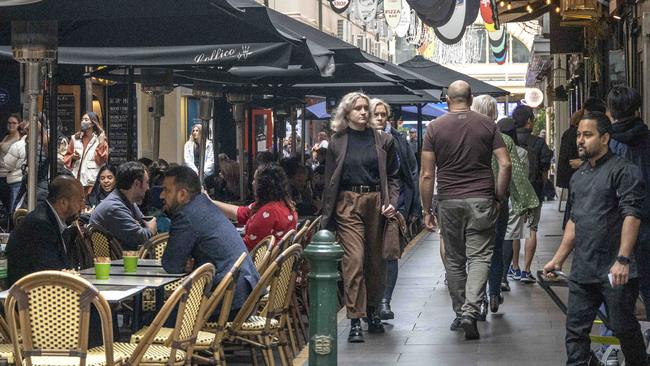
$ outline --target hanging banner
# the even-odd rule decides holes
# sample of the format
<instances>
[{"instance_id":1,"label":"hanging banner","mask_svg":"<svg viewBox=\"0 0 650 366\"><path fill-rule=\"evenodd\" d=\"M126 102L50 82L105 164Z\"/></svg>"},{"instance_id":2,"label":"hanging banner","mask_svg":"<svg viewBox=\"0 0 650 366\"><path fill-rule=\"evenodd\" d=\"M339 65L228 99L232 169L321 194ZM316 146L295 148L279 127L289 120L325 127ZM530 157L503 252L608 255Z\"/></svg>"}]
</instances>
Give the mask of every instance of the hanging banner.
<instances>
[{"instance_id":1,"label":"hanging banner","mask_svg":"<svg viewBox=\"0 0 650 366\"><path fill-rule=\"evenodd\" d=\"M377 13L377 0L357 0L356 5L356 13L358 18L366 24L367 24L374 20Z\"/></svg>"},{"instance_id":2,"label":"hanging banner","mask_svg":"<svg viewBox=\"0 0 650 366\"><path fill-rule=\"evenodd\" d=\"M350 4L350 0L329 0L331 8L337 13L340 14L346 11Z\"/></svg>"},{"instance_id":3,"label":"hanging banner","mask_svg":"<svg viewBox=\"0 0 650 366\"><path fill-rule=\"evenodd\" d=\"M439 39L445 44L452 45L460 41L465 31L465 20L467 12L467 2L470 0L457 0L454 11L450 19L442 26L434 27L434 30L437 37Z\"/></svg>"},{"instance_id":4,"label":"hanging banner","mask_svg":"<svg viewBox=\"0 0 650 366\"><path fill-rule=\"evenodd\" d=\"M402 4L402 0L384 0L384 16L389 27L394 30L398 25L400 21L401 15Z\"/></svg>"},{"instance_id":5,"label":"hanging banner","mask_svg":"<svg viewBox=\"0 0 650 366\"><path fill-rule=\"evenodd\" d=\"M400 15L400 20L395 28L395 32L397 36L401 38L406 36L410 26L411 20L411 11L410 7L406 1L407 0L402 0L402 7L400 12L401 16Z\"/></svg>"}]
</instances>

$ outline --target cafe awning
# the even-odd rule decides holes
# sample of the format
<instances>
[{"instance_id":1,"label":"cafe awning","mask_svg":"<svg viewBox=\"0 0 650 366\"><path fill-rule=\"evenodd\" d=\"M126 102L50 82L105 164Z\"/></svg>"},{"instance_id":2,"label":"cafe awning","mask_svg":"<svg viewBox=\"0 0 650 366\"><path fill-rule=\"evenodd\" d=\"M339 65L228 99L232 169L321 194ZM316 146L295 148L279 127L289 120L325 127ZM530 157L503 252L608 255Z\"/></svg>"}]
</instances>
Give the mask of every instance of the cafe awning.
<instances>
[{"instance_id":1,"label":"cafe awning","mask_svg":"<svg viewBox=\"0 0 650 366\"><path fill-rule=\"evenodd\" d=\"M469 83L474 95L487 94L493 96L502 96L510 94L506 90L496 87L485 82L448 68L424 58L418 55L409 60L398 65L429 79L435 83L442 86L447 87L453 82L457 80L463 80Z\"/></svg>"}]
</instances>

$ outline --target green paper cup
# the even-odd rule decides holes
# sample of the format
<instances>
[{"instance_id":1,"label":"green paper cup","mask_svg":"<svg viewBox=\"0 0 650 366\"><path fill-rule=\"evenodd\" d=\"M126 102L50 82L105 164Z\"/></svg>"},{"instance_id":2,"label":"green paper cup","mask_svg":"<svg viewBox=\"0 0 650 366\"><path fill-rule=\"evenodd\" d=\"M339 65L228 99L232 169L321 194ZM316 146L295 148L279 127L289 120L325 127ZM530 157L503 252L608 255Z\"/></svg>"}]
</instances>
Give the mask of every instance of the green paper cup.
<instances>
[{"instance_id":1,"label":"green paper cup","mask_svg":"<svg viewBox=\"0 0 650 366\"><path fill-rule=\"evenodd\" d=\"M132 273L137 271L138 257L136 256L124 256L123 259L123 264L124 272Z\"/></svg>"},{"instance_id":2,"label":"green paper cup","mask_svg":"<svg viewBox=\"0 0 650 366\"><path fill-rule=\"evenodd\" d=\"M110 263L95 263L96 280L97 279L104 280L109 279L110 267Z\"/></svg>"}]
</instances>

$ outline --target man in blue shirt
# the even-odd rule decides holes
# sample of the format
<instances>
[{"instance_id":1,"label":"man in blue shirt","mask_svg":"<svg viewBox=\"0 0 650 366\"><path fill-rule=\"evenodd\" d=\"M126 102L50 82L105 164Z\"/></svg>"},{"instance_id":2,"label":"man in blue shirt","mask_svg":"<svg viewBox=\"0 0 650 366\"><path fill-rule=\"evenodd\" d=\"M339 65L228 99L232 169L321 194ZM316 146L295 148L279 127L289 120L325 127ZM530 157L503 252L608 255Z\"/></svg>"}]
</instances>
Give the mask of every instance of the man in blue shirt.
<instances>
[{"instance_id":1,"label":"man in blue shirt","mask_svg":"<svg viewBox=\"0 0 650 366\"><path fill-rule=\"evenodd\" d=\"M187 270L193 270L206 263L211 263L215 266L216 270L213 284L216 286L229 271L242 253L248 252L239 234L232 223L226 218L218 207L205 195L201 193L201 186L198 176L192 169L182 166L177 166L167 170L163 183L163 189L160 197L164 204L163 208L171 219L170 237L162 258L162 266L168 273L183 273ZM241 267L232 306L233 312L241 308L246 299L259 280L259 275L251 259L247 257Z\"/></svg>"},{"instance_id":2,"label":"man in blue shirt","mask_svg":"<svg viewBox=\"0 0 650 366\"><path fill-rule=\"evenodd\" d=\"M139 162L125 162L118 167L116 188L92 211L89 223L99 225L111 233L120 243L123 249L134 251L148 239L157 233L156 218L149 221L143 220L143 215L137 205L141 203L146 193L149 189L149 177L145 166Z\"/></svg>"}]
</instances>

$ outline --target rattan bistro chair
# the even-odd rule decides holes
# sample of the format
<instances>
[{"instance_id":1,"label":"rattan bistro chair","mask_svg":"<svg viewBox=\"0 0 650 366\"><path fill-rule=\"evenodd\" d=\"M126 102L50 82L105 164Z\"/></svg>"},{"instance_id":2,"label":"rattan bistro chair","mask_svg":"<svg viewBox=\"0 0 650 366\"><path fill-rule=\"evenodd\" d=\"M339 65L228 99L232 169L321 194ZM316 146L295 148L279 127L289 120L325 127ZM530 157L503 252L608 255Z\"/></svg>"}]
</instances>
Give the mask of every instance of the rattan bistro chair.
<instances>
[{"instance_id":1,"label":"rattan bistro chair","mask_svg":"<svg viewBox=\"0 0 650 366\"><path fill-rule=\"evenodd\" d=\"M139 251L139 259L161 259L165 250L167 243L169 239L169 233L160 233L148 239L142 246Z\"/></svg>"},{"instance_id":2,"label":"rattan bistro chair","mask_svg":"<svg viewBox=\"0 0 650 366\"><path fill-rule=\"evenodd\" d=\"M91 224L86 227L86 238L93 250L94 257L109 257L112 259L122 259L122 249L120 243L104 228L98 225Z\"/></svg>"},{"instance_id":3,"label":"rattan bistro chair","mask_svg":"<svg viewBox=\"0 0 650 366\"><path fill-rule=\"evenodd\" d=\"M294 243L293 241L297 233L295 229L292 229L285 233L281 240L277 242L276 246L273 248L271 256L269 263L273 262L279 254L285 250Z\"/></svg>"},{"instance_id":4,"label":"rattan bistro chair","mask_svg":"<svg viewBox=\"0 0 650 366\"><path fill-rule=\"evenodd\" d=\"M22 221L29 212L27 209L22 208L18 208L14 211L13 216L13 221L14 227L17 227Z\"/></svg>"},{"instance_id":5,"label":"rattan bistro chair","mask_svg":"<svg viewBox=\"0 0 650 366\"><path fill-rule=\"evenodd\" d=\"M211 358L199 356L196 352L193 358L212 364L220 365L223 358L223 352L220 346L225 333L225 325L229 315L234 295L234 290L239 274L240 268L248 253L242 253L229 272L228 271L206 301L205 310L202 318L198 320L197 326L204 330L197 333L194 351L210 350L212 354ZM174 328L161 328L154 338L153 343L160 344L165 344L173 332ZM139 343L142 339L146 331L146 327L132 335L131 339L131 343ZM220 304L221 306L220 314L217 322L206 325L211 315Z\"/></svg>"},{"instance_id":6,"label":"rattan bistro chair","mask_svg":"<svg viewBox=\"0 0 650 366\"><path fill-rule=\"evenodd\" d=\"M180 285L167 300L160 311L143 334L139 343L114 343L114 348L124 355L124 365L131 366L142 365L158 365L162 366L190 364L190 359L199 329L199 319L203 319L203 314L205 310L207 296L211 287L215 269L212 264L206 263L198 268L184 279ZM177 308L175 327L163 345L153 344L156 337L163 325L171 314L174 308Z\"/></svg>"},{"instance_id":7,"label":"rattan bistro chair","mask_svg":"<svg viewBox=\"0 0 650 366\"><path fill-rule=\"evenodd\" d=\"M256 268L259 273L263 273L266 268L271 260L272 252L276 244L274 235L269 235L261 240L250 252L249 254Z\"/></svg>"},{"instance_id":8,"label":"rattan bistro chair","mask_svg":"<svg viewBox=\"0 0 650 366\"><path fill-rule=\"evenodd\" d=\"M289 314L288 310L297 271L302 253L301 246L297 244L291 246L277 257L268 267L236 316L233 321L227 324L227 341L261 349L267 365L274 366L273 348L277 348L279 353L281 362L283 366L289 365L289 353L286 330ZM258 307L258 299L262 292L269 287L268 303L258 314L252 314Z\"/></svg>"},{"instance_id":9,"label":"rattan bistro chair","mask_svg":"<svg viewBox=\"0 0 650 366\"><path fill-rule=\"evenodd\" d=\"M119 364L121 357L117 351L114 354L111 311L108 303L95 287L81 277L58 271L40 271L24 277L11 286L5 302L5 310L14 347L15 365L112 365ZM88 350L88 339L91 305L97 309L101 322L104 345L100 349Z\"/></svg>"}]
</instances>

